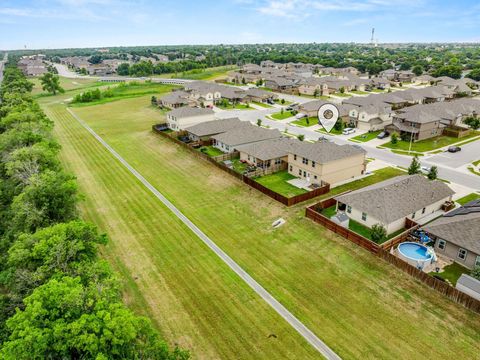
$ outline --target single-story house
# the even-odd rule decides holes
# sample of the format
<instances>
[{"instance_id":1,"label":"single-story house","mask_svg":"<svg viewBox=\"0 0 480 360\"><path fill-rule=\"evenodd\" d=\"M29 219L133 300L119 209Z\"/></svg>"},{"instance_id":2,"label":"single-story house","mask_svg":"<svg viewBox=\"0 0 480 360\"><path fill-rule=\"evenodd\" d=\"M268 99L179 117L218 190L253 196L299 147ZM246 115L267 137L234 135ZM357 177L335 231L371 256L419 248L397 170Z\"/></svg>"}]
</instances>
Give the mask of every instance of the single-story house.
<instances>
[{"instance_id":1,"label":"single-story house","mask_svg":"<svg viewBox=\"0 0 480 360\"><path fill-rule=\"evenodd\" d=\"M435 242L435 251L439 254L443 255L472 270L476 266L480 266L480 200L474 200L459 208L453 210L428 224L423 228Z\"/></svg>"},{"instance_id":2,"label":"single-story house","mask_svg":"<svg viewBox=\"0 0 480 360\"><path fill-rule=\"evenodd\" d=\"M208 108L204 108L190 107L187 106L183 107L177 108L167 113L167 121L168 127L172 130L176 131L183 130L188 127L204 122L213 120L215 119L213 110Z\"/></svg>"},{"instance_id":3,"label":"single-story house","mask_svg":"<svg viewBox=\"0 0 480 360\"><path fill-rule=\"evenodd\" d=\"M212 136L220 134L239 127L250 126L251 124L246 121L242 121L237 118L227 118L229 119L224 119L202 122L198 124L185 128L191 140L196 141L205 141L210 140Z\"/></svg>"},{"instance_id":4,"label":"single-story house","mask_svg":"<svg viewBox=\"0 0 480 360\"><path fill-rule=\"evenodd\" d=\"M184 91L178 90L167 94L157 99L157 103L159 106L168 108L172 109L188 105L192 107L195 103L191 98L189 93Z\"/></svg>"},{"instance_id":5,"label":"single-story house","mask_svg":"<svg viewBox=\"0 0 480 360\"><path fill-rule=\"evenodd\" d=\"M276 165L279 166L288 161L288 155L291 145L299 140L288 138L274 138L276 139L271 139L244 145L238 146L236 150L240 152L240 160L264 169L270 168Z\"/></svg>"},{"instance_id":6,"label":"single-story house","mask_svg":"<svg viewBox=\"0 0 480 360\"><path fill-rule=\"evenodd\" d=\"M445 202L450 200L454 192L447 184L437 180L429 180L421 174L398 176L337 197L337 210L344 211L349 218L369 228L376 224L380 224L387 230L387 234L391 234L405 227L406 218L416 221L440 209Z\"/></svg>"},{"instance_id":7,"label":"single-story house","mask_svg":"<svg viewBox=\"0 0 480 360\"><path fill-rule=\"evenodd\" d=\"M310 183L318 183L325 182L332 184L341 182L363 174L366 168L366 151L360 147L355 145L340 145L327 141L321 141L313 143L299 141L292 144L288 156L288 172L294 176L301 178Z\"/></svg>"},{"instance_id":8,"label":"single-story house","mask_svg":"<svg viewBox=\"0 0 480 360\"><path fill-rule=\"evenodd\" d=\"M278 98L278 95L270 91L268 91L256 88L251 88L245 91L245 101L266 102L264 101L270 100L268 99L274 100Z\"/></svg>"},{"instance_id":9,"label":"single-story house","mask_svg":"<svg viewBox=\"0 0 480 360\"><path fill-rule=\"evenodd\" d=\"M213 146L226 153L230 153L236 151L239 146L258 142L268 140L282 138L281 133L276 129L268 129L249 124L251 125L247 126L234 128L228 131L212 136L213 142Z\"/></svg>"}]
</instances>

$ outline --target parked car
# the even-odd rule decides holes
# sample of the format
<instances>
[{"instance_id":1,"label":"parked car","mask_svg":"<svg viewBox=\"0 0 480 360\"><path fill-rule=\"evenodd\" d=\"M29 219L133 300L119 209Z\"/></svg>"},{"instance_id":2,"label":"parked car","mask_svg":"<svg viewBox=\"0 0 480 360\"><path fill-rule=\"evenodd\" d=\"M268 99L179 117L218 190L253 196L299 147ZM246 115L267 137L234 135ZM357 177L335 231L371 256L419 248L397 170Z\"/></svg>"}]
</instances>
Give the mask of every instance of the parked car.
<instances>
[{"instance_id":1,"label":"parked car","mask_svg":"<svg viewBox=\"0 0 480 360\"><path fill-rule=\"evenodd\" d=\"M356 130L353 128L345 128L342 132L343 135L348 135L354 133L355 133Z\"/></svg>"},{"instance_id":2,"label":"parked car","mask_svg":"<svg viewBox=\"0 0 480 360\"><path fill-rule=\"evenodd\" d=\"M274 100L272 99L267 99L266 102L271 105L275 104Z\"/></svg>"},{"instance_id":3,"label":"parked car","mask_svg":"<svg viewBox=\"0 0 480 360\"><path fill-rule=\"evenodd\" d=\"M426 166L422 166L421 169L421 171L425 173L429 173L430 172L430 168Z\"/></svg>"},{"instance_id":4,"label":"parked car","mask_svg":"<svg viewBox=\"0 0 480 360\"><path fill-rule=\"evenodd\" d=\"M383 139L389 136L391 134L387 131L382 131L381 133L377 135L378 140L379 139Z\"/></svg>"},{"instance_id":5,"label":"parked car","mask_svg":"<svg viewBox=\"0 0 480 360\"><path fill-rule=\"evenodd\" d=\"M450 146L447 151L451 153L455 153L461 151L461 148L458 146Z\"/></svg>"},{"instance_id":6,"label":"parked car","mask_svg":"<svg viewBox=\"0 0 480 360\"><path fill-rule=\"evenodd\" d=\"M185 143L189 143L193 141L187 136L181 136L177 138L179 139L179 140Z\"/></svg>"},{"instance_id":7,"label":"parked car","mask_svg":"<svg viewBox=\"0 0 480 360\"><path fill-rule=\"evenodd\" d=\"M297 113L299 114L295 115L296 120L297 119L301 119L307 117L307 114L301 113Z\"/></svg>"}]
</instances>

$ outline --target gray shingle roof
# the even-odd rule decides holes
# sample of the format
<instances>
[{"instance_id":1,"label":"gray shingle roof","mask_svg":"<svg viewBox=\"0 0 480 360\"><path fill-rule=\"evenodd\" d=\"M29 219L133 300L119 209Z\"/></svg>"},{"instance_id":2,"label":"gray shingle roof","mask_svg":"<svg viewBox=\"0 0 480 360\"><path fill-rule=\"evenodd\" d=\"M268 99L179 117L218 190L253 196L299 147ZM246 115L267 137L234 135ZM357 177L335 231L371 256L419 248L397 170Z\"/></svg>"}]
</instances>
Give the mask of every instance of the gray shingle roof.
<instances>
[{"instance_id":1,"label":"gray shingle roof","mask_svg":"<svg viewBox=\"0 0 480 360\"><path fill-rule=\"evenodd\" d=\"M225 132L234 128L245 126L249 126L251 123L243 121L237 118L230 118L228 119L218 120L214 120L200 123L187 128L185 130L192 134L200 137L219 134Z\"/></svg>"},{"instance_id":2,"label":"gray shingle roof","mask_svg":"<svg viewBox=\"0 0 480 360\"><path fill-rule=\"evenodd\" d=\"M342 159L361 154L366 154L365 150L358 146L352 145L340 145L327 141L321 141L313 143L299 141L292 144L291 153L308 159L314 161L319 164L322 164L337 160Z\"/></svg>"},{"instance_id":3,"label":"gray shingle roof","mask_svg":"<svg viewBox=\"0 0 480 360\"><path fill-rule=\"evenodd\" d=\"M213 136L212 138L225 144L231 146L241 145L270 139L281 138L281 133L276 129L267 129L256 126L250 124L250 126L238 127L217 135Z\"/></svg>"},{"instance_id":4,"label":"gray shingle roof","mask_svg":"<svg viewBox=\"0 0 480 360\"><path fill-rule=\"evenodd\" d=\"M425 231L475 253L480 255L480 201L474 201L448 213L424 227Z\"/></svg>"},{"instance_id":5,"label":"gray shingle roof","mask_svg":"<svg viewBox=\"0 0 480 360\"><path fill-rule=\"evenodd\" d=\"M480 280L478 280L466 274L462 274L458 281L457 280L457 284L462 285L474 291L480 295Z\"/></svg>"},{"instance_id":6,"label":"gray shingle roof","mask_svg":"<svg viewBox=\"0 0 480 360\"><path fill-rule=\"evenodd\" d=\"M425 207L446 198L450 197L454 193L449 186L442 182L436 180L432 181L423 176L419 175L406 175L396 177L334 198L340 202L351 206L379 220L385 224L388 224L412 214L417 211L421 210Z\"/></svg>"},{"instance_id":7,"label":"gray shingle roof","mask_svg":"<svg viewBox=\"0 0 480 360\"><path fill-rule=\"evenodd\" d=\"M243 152L262 160L267 160L274 159L282 157L287 156L290 149L293 143L297 142L299 140L288 138L279 138L277 139L273 139L267 140L245 145L238 146L236 150Z\"/></svg>"},{"instance_id":8,"label":"gray shingle roof","mask_svg":"<svg viewBox=\"0 0 480 360\"><path fill-rule=\"evenodd\" d=\"M177 118L181 118L188 117L205 115L214 114L213 110L208 108L204 108L190 107L187 106L183 107L177 108L167 113L167 115L175 116Z\"/></svg>"}]
</instances>

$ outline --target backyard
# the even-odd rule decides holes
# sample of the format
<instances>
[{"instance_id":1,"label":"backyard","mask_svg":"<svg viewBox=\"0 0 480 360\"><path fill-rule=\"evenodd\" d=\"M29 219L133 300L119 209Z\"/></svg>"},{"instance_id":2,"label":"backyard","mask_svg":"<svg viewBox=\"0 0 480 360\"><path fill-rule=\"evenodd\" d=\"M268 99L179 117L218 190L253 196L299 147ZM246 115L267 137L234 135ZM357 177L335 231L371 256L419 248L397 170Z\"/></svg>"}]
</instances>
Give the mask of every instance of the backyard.
<instances>
[{"instance_id":1,"label":"backyard","mask_svg":"<svg viewBox=\"0 0 480 360\"><path fill-rule=\"evenodd\" d=\"M438 276L449 282L455 287L456 283L462 274L469 274L470 270L459 264L455 262L453 262L453 263L444 267L441 272L437 273L438 272L434 272L428 273L433 276L434 275Z\"/></svg>"},{"instance_id":2,"label":"backyard","mask_svg":"<svg viewBox=\"0 0 480 360\"><path fill-rule=\"evenodd\" d=\"M421 152L425 152L448 146L453 144L470 140L480 135L480 131L476 131L471 134L462 138L451 137L445 136L440 136L428 139L412 142L411 147L411 151ZM386 142L380 146L386 147L386 148L399 150L408 151L410 147L410 142L399 139L395 145L390 142Z\"/></svg>"},{"instance_id":3,"label":"backyard","mask_svg":"<svg viewBox=\"0 0 480 360\"><path fill-rule=\"evenodd\" d=\"M269 175L254 178L255 181L268 188L284 196L288 197L292 197L298 195L303 194L307 192L307 190L298 188L288 183L289 180L296 179L296 177L290 174L289 174L287 170L283 170Z\"/></svg>"},{"instance_id":4,"label":"backyard","mask_svg":"<svg viewBox=\"0 0 480 360\"><path fill-rule=\"evenodd\" d=\"M480 318L424 286L407 275L304 217L304 205L287 208L194 156L187 150L151 132L151 124L161 122L163 114L149 107L149 95L91 107L81 107L72 109L188 217L344 359L372 358L409 359L417 357L419 348L425 358L475 358L480 350ZM253 358L318 358L318 354L270 308L230 271L164 207L75 121L62 104L44 102L43 106L56 125L55 129L62 146L62 158L70 170L75 173L85 197L81 207L83 215L109 233L112 240L102 253L118 270L125 285L125 299L133 309L152 318L168 342L188 348L200 358ZM350 187L368 185L373 179L382 180L401 170L390 168L349 184ZM281 216L287 222L281 227L272 231L271 223ZM336 187L327 196L343 191L341 187ZM273 333L278 339L266 338ZM58 101L62 96L50 99Z\"/></svg>"},{"instance_id":5,"label":"backyard","mask_svg":"<svg viewBox=\"0 0 480 360\"><path fill-rule=\"evenodd\" d=\"M223 152L217 148L211 145L207 145L209 146L203 146L197 149L199 151L211 157L213 157L218 156L223 154Z\"/></svg>"}]
</instances>

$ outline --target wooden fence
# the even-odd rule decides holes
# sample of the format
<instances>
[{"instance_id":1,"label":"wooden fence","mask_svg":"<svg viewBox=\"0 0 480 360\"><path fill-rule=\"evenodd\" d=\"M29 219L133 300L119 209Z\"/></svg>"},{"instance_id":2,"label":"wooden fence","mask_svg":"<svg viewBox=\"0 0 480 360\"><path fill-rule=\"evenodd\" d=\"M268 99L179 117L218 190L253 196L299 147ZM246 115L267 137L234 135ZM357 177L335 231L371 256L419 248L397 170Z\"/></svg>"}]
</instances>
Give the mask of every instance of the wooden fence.
<instances>
[{"instance_id":1,"label":"wooden fence","mask_svg":"<svg viewBox=\"0 0 480 360\"><path fill-rule=\"evenodd\" d=\"M329 219L316 210L327 208L333 205L331 199L326 199L319 203L306 208L306 217L307 217L320 224L350 241L369 251L385 261L391 264L440 293L452 300L473 311L480 313L480 302L472 297L456 289L447 283L431 276L390 253L389 251L392 247L408 238L408 234L415 228L420 226L413 221L405 225L411 228L391 240L391 243L385 246L379 245L366 238L347 229Z\"/></svg>"},{"instance_id":2,"label":"wooden fence","mask_svg":"<svg viewBox=\"0 0 480 360\"><path fill-rule=\"evenodd\" d=\"M173 132L169 133L159 130L158 125L153 125L152 129L155 133L174 142L182 147L191 151L194 155L207 161L214 165L218 168L226 172L273 199L287 206L291 206L324 194L330 192L330 185L326 183L322 184L322 186L307 193L288 198L266 187L255 181L248 176L239 173L223 164L223 161L238 157L239 153L237 152L229 154L220 155L213 158L203 153L192 148L191 144L187 144L177 139L178 136L184 136L186 132Z\"/></svg>"},{"instance_id":3,"label":"wooden fence","mask_svg":"<svg viewBox=\"0 0 480 360\"><path fill-rule=\"evenodd\" d=\"M461 138L467 136L471 134L472 130L459 127L448 127L450 128L445 128L443 131L443 135L451 137Z\"/></svg>"}]
</instances>

